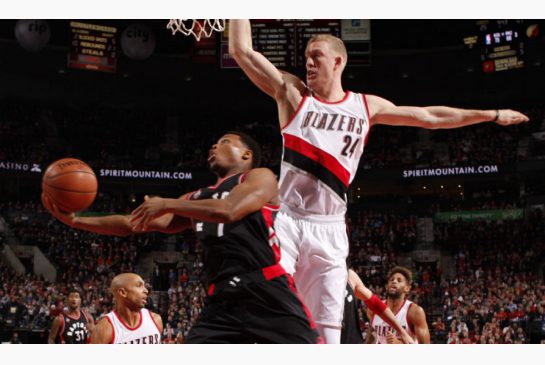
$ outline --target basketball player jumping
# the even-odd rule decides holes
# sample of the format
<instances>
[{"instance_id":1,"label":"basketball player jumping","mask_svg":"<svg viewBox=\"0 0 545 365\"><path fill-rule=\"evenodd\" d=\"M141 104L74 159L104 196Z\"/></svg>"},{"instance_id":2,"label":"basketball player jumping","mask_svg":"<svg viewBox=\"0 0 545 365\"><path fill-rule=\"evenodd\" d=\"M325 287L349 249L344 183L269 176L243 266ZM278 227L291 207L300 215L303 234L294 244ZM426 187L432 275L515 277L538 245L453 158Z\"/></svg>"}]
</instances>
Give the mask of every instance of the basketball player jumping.
<instances>
[{"instance_id":1,"label":"basketball player jumping","mask_svg":"<svg viewBox=\"0 0 545 365\"><path fill-rule=\"evenodd\" d=\"M430 335L424 311L420 306L406 299L411 287L412 281L412 275L411 271L404 267L396 266L388 274L388 281L386 286L387 304L388 308L395 314L395 317L402 327L408 331L411 336L417 343L426 344L430 344ZM370 309L367 313L370 323L366 343L392 344L401 343L401 339L397 330L392 330L392 326L384 322L382 318L377 317Z\"/></svg>"},{"instance_id":2,"label":"basketball player jumping","mask_svg":"<svg viewBox=\"0 0 545 365\"><path fill-rule=\"evenodd\" d=\"M87 312L86 310L81 308L82 299L79 290L75 289L70 289L67 298L67 303L68 310L64 311L55 318L52 324L48 339L48 344L55 344L58 336L59 343L64 344L84 344L89 342L90 338L90 334L94 328L94 322L92 318Z\"/></svg>"},{"instance_id":3,"label":"basketball player jumping","mask_svg":"<svg viewBox=\"0 0 545 365\"><path fill-rule=\"evenodd\" d=\"M306 50L306 84L296 76L279 70L261 54L253 50L250 21L246 20L229 20L229 52L252 82L277 102L281 132L284 146L279 184L281 210L275 222L275 228L282 245L282 266L292 275L326 343L339 343L343 308L343 294L347 280L346 258L348 254L348 240L345 226L346 192L356 173L371 125L416 126L431 129L460 127L488 121L504 125L518 124L529 120L523 114L510 110L466 110L440 106L428 107L397 106L378 96L361 94L343 90L341 77L347 61L347 51L341 39L328 35L321 35L309 39Z\"/></svg>"},{"instance_id":4,"label":"basketball player jumping","mask_svg":"<svg viewBox=\"0 0 545 365\"><path fill-rule=\"evenodd\" d=\"M144 281L139 275L132 273L123 273L113 278L110 289L114 298L115 309L99 320L95 329L92 334L91 343L96 344L160 344L163 325L160 315L152 312L145 308L148 294Z\"/></svg>"},{"instance_id":5,"label":"basketball player jumping","mask_svg":"<svg viewBox=\"0 0 545 365\"><path fill-rule=\"evenodd\" d=\"M275 175L269 169L259 168L260 150L258 143L244 133L228 132L209 150L208 161L211 170L217 175L217 184L185 195L178 199L149 198L129 216L89 217L76 217L62 213L43 195L43 202L47 209L60 220L74 227L109 234L125 235L137 232L159 231L166 233L178 232L193 226L202 245L204 266L209 283L207 302L197 321L186 338L186 343L318 343L322 342L308 311L295 290L292 277L279 265L280 251L272 223L278 207L278 185Z\"/></svg>"}]
</instances>

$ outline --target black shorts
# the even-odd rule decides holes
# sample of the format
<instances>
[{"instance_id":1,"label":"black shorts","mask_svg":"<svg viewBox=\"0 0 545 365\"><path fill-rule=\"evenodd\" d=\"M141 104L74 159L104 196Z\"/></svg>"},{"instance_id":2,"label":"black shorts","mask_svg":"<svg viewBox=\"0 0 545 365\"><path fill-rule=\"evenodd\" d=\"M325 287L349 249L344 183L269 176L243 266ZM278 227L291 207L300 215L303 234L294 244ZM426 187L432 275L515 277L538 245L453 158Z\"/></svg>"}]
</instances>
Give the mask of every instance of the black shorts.
<instances>
[{"instance_id":1,"label":"black shorts","mask_svg":"<svg viewBox=\"0 0 545 365\"><path fill-rule=\"evenodd\" d=\"M213 344L271 343L292 344L307 344L324 343L317 331L308 311L296 293L291 276L284 275L267 281L249 283L241 287L227 288L208 297L204 308L197 321L188 334L185 343L194 344L200 343Z\"/></svg>"}]
</instances>

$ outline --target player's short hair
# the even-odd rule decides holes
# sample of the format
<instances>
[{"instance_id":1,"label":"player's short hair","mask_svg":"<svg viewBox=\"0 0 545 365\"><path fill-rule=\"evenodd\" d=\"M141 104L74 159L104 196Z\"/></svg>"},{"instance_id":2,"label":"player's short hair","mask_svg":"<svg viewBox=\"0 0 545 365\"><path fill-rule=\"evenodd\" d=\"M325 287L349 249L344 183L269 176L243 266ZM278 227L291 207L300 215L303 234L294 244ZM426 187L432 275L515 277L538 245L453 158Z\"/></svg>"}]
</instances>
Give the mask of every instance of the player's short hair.
<instances>
[{"instance_id":1,"label":"player's short hair","mask_svg":"<svg viewBox=\"0 0 545 365\"><path fill-rule=\"evenodd\" d=\"M231 134L239 136L241 141L248 149L252 151L252 161L251 168L258 168L261 164L261 150L260 146L257 141L246 133L237 131L229 131L223 134Z\"/></svg>"},{"instance_id":2,"label":"player's short hair","mask_svg":"<svg viewBox=\"0 0 545 365\"><path fill-rule=\"evenodd\" d=\"M391 269L388 273L388 277L387 275L388 281L394 274L398 273L405 277L406 282L408 285L412 285L412 272L408 269L404 267L400 266L395 266L395 267Z\"/></svg>"},{"instance_id":3,"label":"player's short hair","mask_svg":"<svg viewBox=\"0 0 545 365\"><path fill-rule=\"evenodd\" d=\"M67 293L67 294L66 298L67 297L71 295L69 294L76 293L81 297L79 298L83 298L82 293L78 288L74 287L71 288L70 287Z\"/></svg>"},{"instance_id":4,"label":"player's short hair","mask_svg":"<svg viewBox=\"0 0 545 365\"><path fill-rule=\"evenodd\" d=\"M343 57L344 62L345 66L348 58L346 47L343 41L339 38L335 36L328 34L319 34L313 36L308 40L305 52L305 56L307 54L309 46L313 43L319 41L326 41L330 45L332 50L333 50L339 54Z\"/></svg>"}]
</instances>

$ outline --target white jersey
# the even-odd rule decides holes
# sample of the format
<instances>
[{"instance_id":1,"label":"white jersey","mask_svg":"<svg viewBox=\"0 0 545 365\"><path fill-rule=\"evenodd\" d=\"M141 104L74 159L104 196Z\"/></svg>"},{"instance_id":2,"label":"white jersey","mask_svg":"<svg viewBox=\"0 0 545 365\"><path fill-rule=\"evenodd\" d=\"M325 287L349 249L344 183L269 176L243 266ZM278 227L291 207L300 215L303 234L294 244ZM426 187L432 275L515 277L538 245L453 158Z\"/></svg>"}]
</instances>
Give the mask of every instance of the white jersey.
<instances>
[{"instance_id":1,"label":"white jersey","mask_svg":"<svg viewBox=\"0 0 545 365\"><path fill-rule=\"evenodd\" d=\"M280 179L279 178L280 201L292 211L304 215L344 215L346 211L346 192L355 175L363 152L370 127L368 110L365 95L347 91L341 101L333 103L322 101L312 95L304 96L295 114L281 132L283 137L283 152Z\"/></svg>"},{"instance_id":2,"label":"white jersey","mask_svg":"<svg viewBox=\"0 0 545 365\"><path fill-rule=\"evenodd\" d=\"M385 322L376 313L373 317L371 324L375 334L377 344L387 344L387 332L389 331L395 333L397 338L401 341L401 338L391 326ZM397 313L394 313L395 317L400 324L417 343L416 336L412 330L409 324L407 319L409 310L413 302L406 299L403 304Z\"/></svg>"},{"instance_id":3,"label":"white jersey","mask_svg":"<svg viewBox=\"0 0 545 365\"><path fill-rule=\"evenodd\" d=\"M154 320L150 311L144 308L140 310L140 319L139 323L136 327L132 328L129 327L118 314L115 310L107 314L106 317L112 326L113 334L111 344L161 344L161 334L157 325Z\"/></svg>"}]
</instances>

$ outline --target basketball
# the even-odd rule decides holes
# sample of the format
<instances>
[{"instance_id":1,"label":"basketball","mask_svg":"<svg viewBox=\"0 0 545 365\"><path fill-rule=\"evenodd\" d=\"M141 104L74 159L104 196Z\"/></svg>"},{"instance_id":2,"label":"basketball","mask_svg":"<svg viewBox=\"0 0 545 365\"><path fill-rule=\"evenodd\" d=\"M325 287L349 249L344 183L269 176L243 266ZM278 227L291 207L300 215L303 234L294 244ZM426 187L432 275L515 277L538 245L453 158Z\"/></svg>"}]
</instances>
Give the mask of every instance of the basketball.
<instances>
[{"instance_id":1,"label":"basketball","mask_svg":"<svg viewBox=\"0 0 545 365\"><path fill-rule=\"evenodd\" d=\"M75 212L83 210L90 206L96 197L98 184L96 176L91 168L84 162L80 160L72 158L65 158L56 161L49 165L44 174L42 180L42 190L52 202L61 210L67 212Z\"/></svg>"}]
</instances>

